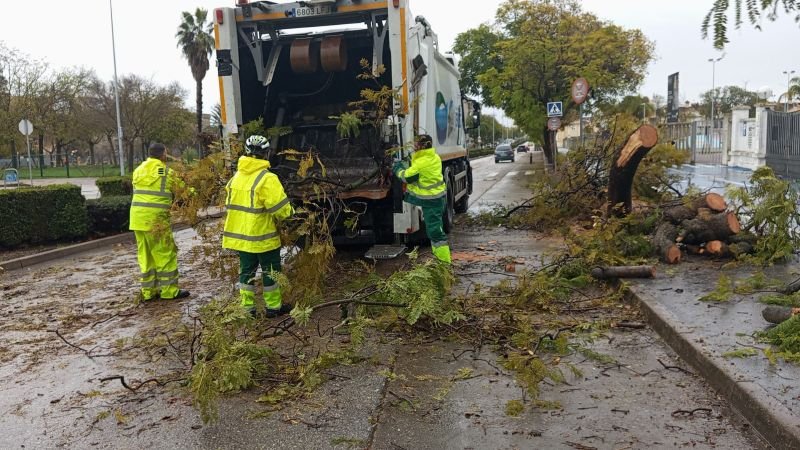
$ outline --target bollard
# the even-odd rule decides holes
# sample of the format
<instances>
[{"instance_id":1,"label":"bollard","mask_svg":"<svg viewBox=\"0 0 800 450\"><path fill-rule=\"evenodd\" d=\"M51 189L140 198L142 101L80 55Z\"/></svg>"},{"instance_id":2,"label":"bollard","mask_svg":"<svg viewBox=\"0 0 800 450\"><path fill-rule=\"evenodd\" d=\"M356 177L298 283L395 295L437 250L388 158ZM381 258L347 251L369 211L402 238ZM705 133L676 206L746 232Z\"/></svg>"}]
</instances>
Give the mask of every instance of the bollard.
<instances>
[{"instance_id":1,"label":"bollard","mask_svg":"<svg viewBox=\"0 0 800 450\"><path fill-rule=\"evenodd\" d=\"M531 152L529 155L529 163L532 164L533 164L533 155Z\"/></svg>"}]
</instances>

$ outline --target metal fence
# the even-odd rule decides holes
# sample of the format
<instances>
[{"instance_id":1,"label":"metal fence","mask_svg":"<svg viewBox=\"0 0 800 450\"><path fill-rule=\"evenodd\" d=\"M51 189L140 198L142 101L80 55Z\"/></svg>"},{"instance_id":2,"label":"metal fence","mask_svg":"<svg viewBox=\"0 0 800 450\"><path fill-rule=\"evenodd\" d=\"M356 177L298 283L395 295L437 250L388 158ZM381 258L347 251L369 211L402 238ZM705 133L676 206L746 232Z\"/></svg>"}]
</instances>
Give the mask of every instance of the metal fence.
<instances>
[{"instance_id":1,"label":"metal fence","mask_svg":"<svg viewBox=\"0 0 800 450\"><path fill-rule=\"evenodd\" d=\"M728 118L714 120L713 126L711 120L701 120L692 122L672 123L663 125L660 135L662 142L672 142L678 149L687 150L691 156L691 164L723 164L730 145L730 122Z\"/></svg>"},{"instance_id":2,"label":"metal fence","mask_svg":"<svg viewBox=\"0 0 800 450\"><path fill-rule=\"evenodd\" d=\"M766 134L765 138L766 162L778 175L793 179L800 179L800 112L786 113L767 110L766 115Z\"/></svg>"}]
</instances>

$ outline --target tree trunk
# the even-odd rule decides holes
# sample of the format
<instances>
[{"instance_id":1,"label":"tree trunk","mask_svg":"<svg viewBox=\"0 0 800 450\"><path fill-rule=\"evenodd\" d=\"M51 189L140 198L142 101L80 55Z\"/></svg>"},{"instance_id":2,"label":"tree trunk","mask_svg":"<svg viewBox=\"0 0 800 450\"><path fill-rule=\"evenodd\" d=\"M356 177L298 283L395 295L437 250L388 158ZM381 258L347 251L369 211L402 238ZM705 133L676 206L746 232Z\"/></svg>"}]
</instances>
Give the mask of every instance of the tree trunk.
<instances>
[{"instance_id":1,"label":"tree trunk","mask_svg":"<svg viewBox=\"0 0 800 450\"><path fill-rule=\"evenodd\" d=\"M694 219L697 215L697 211L694 209L682 205L674 207L664 210L664 219L674 225L679 225L685 220L689 220Z\"/></svg>"},{"instance_id":2,"label":"tree trunk","mask_svg":"<svg viewBox=\"0 0 800 450\"><path fill-rule=\"evenodd\" d=\"M128 142L127 155L127 163L129 170L133 171L134 165L134 141L132 140Z\"/></svg>"},{"instance_id":3,"label":"tree trunk","mask_svg":"<svg viewBox=\"0 0 800 450\"><path fill-rule=\"evenodd\" d=\"M19 160L16 146L16 142L15 138L10 140L11 160L12 164L12 168L17 169L19 168Z\"/></svg>"},{"instance_id":4,"label":"tree trunk","mask_svg":"<svg viewBox=\"0 0 800 450\"><path fill-rule=\"evenodd\" d=\"M93 142L89 142L89 155L90 165L95 165L95 143Z\"/></svg>"},{"instance_id":5,"label":"tree trunk","mask_svg":"<svg viewBox=\"0 0 800 450\"><path fill-rule=\"evenodd\" d=\"M656 231L653 240L653 242L662 261L669 264L678 264L681 260L681 251L675 243L678 235L678 231L676 227L669 223L662 223Z\"/></svg>"},{"instance_id":6,"label":"tree trunk","mask_svg":"<svg viewBox=\"0 0 800 450\"><path fill-rule=\"evenodd\" d=\"M40 133L38 136L39 159L40 176L42 176L43 178L44 160L44 135Z\"/></svg>"},{"instance_id":7,"label":"tree trunk","mask_svg":"<svg viewBox=\"0 0 800 450\"><path fill-rule=\"evenodd\" d=\"M652 266L611 266L609 267L599 267L592 269L591 274L593 278L600 279L623 278L654 278L656 274L656 269Z\"/></svg>"},{"instance_id":8,"label":"tree trunk","mask_svg":"<svg viewBox=\"0 0 800 450\"><path fill-rule=\"evenodd\" d=\"M553 140L551 131L545 126L543 134L543 151L545 158L545 164L551 167L553 166L554 156Z\"/></svg>"},{"instance_id":9,"label":"tree trunk","mask_svg":"<svg viewBox=\"0 0 800 450\"><path fill-rule=\"evenodd\" d=\"M117 149L115 148L114 141L111 135L106 135L106 138L109 144L110 150L109 160L111 163L111 165L118 165L117 158Z\"/></svg>"},{"instance_id":10,"label":"tree trunk","mask_svg":"<svg viewBox=\"0 0 800 450\"><path fill-rule=\"evenodd\" d=\"M61 167L63 164L62 153L62 149L60 143L56 142L54 145L54 149L53 153L55 156L55 167Z\"/></svg>"},{"instance_id":11,"label":"tree trunk","mask_svg":"<svg viewBox=\"0 0 800 450\"><path fill-rule=\"evenodd\" d=\"M197 139L198 157L202 159L204 156L203 145L201 137L202 135L202 79L198 79L200 80L196 80L196 109L197 131Z\"/></svg>"},{"instance_id":12,"label":"tree trunk","mask_svg":"<svg viewBox=\"0 0 800 450\"><path fill-rule=\"evenodd\" d=\"M635 174L639 164L646 155L658 142L658 131L650 125L642 125L628 137L625 143L615 153L609 175L608 196L608 205L607 210L608 214L620 217L628 215L632 208L632 187Z\"/></svg>"},{"instance_id":13,"label":"tree trunk","mask_svg":"<svg viewBox=\"0 0 800 450\"><path fill-rule=\"evenodd\" d=\"M733 212L715 214L706 220L700 218L684 221L682 225L683 230L676 241L688 244L700 244L712 241L724 241L733 235L737 234L741 229L739 221Z\"/></svg>"}]
</instances>

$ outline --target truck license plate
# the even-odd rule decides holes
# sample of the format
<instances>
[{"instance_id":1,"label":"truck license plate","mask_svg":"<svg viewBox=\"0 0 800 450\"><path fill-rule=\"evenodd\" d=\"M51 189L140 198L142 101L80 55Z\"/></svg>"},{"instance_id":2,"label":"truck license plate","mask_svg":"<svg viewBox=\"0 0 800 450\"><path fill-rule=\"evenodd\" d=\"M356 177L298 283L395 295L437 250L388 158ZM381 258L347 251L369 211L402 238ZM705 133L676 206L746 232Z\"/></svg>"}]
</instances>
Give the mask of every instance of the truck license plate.
<instances>
[{"instance_id":1,"label":"truck license plate","mask_svg":"<svg viewBox=\"0 0 800 450\"><path fill-rule=\"evenodd\" d=\"M319 5L321 6L302 7L294 8L293 12L293 16L298 18L331 14L333 11L331 5Z\"/></svg>"}]
</instances>

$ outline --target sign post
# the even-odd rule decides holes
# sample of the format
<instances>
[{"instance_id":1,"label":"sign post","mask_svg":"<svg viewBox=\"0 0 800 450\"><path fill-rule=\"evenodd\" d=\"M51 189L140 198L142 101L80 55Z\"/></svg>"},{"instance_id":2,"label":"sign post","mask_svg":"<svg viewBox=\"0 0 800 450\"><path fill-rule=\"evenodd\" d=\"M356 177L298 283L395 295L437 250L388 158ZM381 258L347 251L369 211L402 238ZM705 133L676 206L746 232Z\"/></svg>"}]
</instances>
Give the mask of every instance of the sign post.
<instances>
[{"instance_id":1,"label":"sign post","mask_svg":"<svg viewBox=\"0 0 800 450\"><path fill-rule=\"evenodd\" d=\"M584 129L583 125L584 107L584 103L588 97L590 86L587 80L581 77L575 80L572 85L571 92L572 98L575 104L579 105L579 126L581 147L584 143Z\"/></svg>"},{"instance_id":2,"label":"sign post","mask_svg":"<svg viewBox=\"0 0 800 450\"><path fill-rule=\"evenodd\" d=\"M18 127L20 132L26 137L27 149L27 154L29 174L29 178L31 186L33 186L32 177L31 151L30 146L30 135L33 131L33 126L31 122L26 119L22 119L19 123Z\"/></svg>"}]
</instances>

